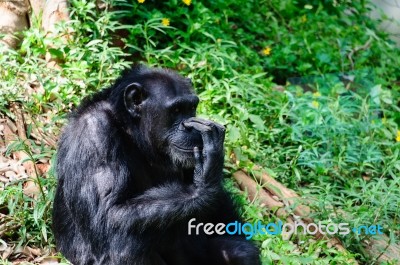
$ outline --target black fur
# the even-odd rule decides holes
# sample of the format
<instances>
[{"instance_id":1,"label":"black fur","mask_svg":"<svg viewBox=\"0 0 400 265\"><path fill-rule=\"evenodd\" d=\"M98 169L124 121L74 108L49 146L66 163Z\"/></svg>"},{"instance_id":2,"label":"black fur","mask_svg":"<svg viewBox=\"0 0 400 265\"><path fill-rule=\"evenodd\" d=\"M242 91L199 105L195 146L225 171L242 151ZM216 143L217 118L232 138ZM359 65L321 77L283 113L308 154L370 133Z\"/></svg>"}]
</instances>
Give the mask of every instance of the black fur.
<instances>
[{"instance_id":1,"label":"black fur","mask_svg":"<svg viewBox=\"0 0 400 265\"><path fill-rule=\"evenodd\" d=\"M198 99L191 88L190 81L169 70L151 69L138 65L121 78L111 87L100 92L85 100L71 116L59 142L57 165L58 185L54 203L53 226L58 249L75 265L99 264L116 265L175 265L204 264L209 265L230 264L259 265L258 251L252 244L241 237L226 236L188 235L188 221L194 217L199 222L226 223L238 220L238 216L230 199L223 189L221 183L223 164L223 150L224 128L213 122L195 118Z\"/></svg>"}]
</instances>

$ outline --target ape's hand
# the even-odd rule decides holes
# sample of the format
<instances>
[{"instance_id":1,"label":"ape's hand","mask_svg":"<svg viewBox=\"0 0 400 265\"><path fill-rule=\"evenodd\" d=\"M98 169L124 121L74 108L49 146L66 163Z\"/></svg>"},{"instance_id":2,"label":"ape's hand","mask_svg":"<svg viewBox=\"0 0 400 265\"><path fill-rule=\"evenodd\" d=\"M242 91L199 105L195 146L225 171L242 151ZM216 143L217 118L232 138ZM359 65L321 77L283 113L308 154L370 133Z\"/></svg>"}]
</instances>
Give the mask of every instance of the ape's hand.
<instances>
[{"instance_id":1,"label":"ape's hand","mask_svg":"<svg viewBox=\"0 0 400 265\"><path fill-rule=\"evenodd\" d=\"M194 117L184 121L184 126L188 128L192 128L198 131L202 135L203 145L202 156L197 146L194 149L194 154L196 162L194 176L194 183L197 185L201 185L205 183L211 183L220 182L222 174L224 152L223 149L223 145L225 133L225 128L221 125L211 121Z\"/></svg>"}]
</instances>

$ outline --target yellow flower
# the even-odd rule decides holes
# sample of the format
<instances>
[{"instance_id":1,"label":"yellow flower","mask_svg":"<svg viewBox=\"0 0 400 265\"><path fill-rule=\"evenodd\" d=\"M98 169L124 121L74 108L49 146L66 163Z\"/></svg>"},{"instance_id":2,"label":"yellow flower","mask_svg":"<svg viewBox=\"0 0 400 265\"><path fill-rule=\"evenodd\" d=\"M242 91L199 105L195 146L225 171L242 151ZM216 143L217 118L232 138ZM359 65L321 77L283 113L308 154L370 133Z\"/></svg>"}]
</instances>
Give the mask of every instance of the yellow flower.
<instances>
[{"instance_id":1,"label":"yellow flower","mask_svg":"<svg viewBox=\"0 0 400 265\"><path fill-rule=\"evenodd\" d=\"M145 2L145 0L137 0L139 4L140 3L141 4Z\"/></svg>"},{"instance_id":2,"label":"yellow flower","mask_svg":"<svg viewBox=\"0 0 400 265\"><path fill-rule=\"evenodd\" d=\"M400 142L400 130L397 131L396 141L399 142Z\"/></svg>"},{"instance_id":3,"label":"yellow flower","mask_svg":"<svg viewBox=\"0 0 400 265\"><path fill-rule=\"evenodd\" d=\"M182 0L182 2L188 6L190 6L192 1L190 0Z\"/></svg>"},{"instance_id":4,"label":"yellow flower","mask_svg":"<svg viewBox=\"0 0 400 265\"><path fill-rule=\"evenodd\" d=\"M317 92L313 93L313 97L317 98L321 96L321 94L318 90Z\"/></svg>"},{"instance_id":5,"label":"yellow flower","mask_svg":"<svg viewBox=\"0 0 400 265\"><path fill-rule=\"evenodd\" d=\"M319 102L314 100L313 102L312 100L312 106L316 108L320 107L319 106Z\"/></svg>"},{"instance_id":6,"label":"yellow flower","mask_svg":"<svg viewBox=\"0 0 400 265\"><path fill-rule=\"evenodd\" d=\"M167 18L163 18L161 22L163 24L161 25L168 26L170 25L170 20Z\"/></svg>"},{"instance_id":7,"label":"yellow flower","mask_svg":"<svg viewBox=\"0 0 400 265\"><path fill-rule=\"evenodd\" d=\"M269 47L267 47L262 50L262 54L266 55L270 55L271 51L271 48Z\"/></svg>"},{"instance_id":8,"label":"yellow flower","mask_svg":"<svg viewBox=\"0 0 400 265\"><path fill-rule=\"evenodd\" d=\"M304 14L301 18L301 22L303 23L307 22L307 16L305 15Z\"/></svg>"}]
</instances>

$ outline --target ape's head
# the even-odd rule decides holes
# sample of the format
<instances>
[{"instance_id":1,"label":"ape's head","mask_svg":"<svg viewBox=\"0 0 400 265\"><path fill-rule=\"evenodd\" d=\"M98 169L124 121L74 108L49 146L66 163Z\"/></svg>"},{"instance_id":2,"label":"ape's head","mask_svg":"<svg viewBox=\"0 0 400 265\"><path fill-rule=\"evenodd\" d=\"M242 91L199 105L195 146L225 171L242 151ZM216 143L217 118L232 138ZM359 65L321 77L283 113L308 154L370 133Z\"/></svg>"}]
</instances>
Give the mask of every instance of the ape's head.
<instances>
[{"instance_id":1,"label":"ape's head","mask_svg":"<svg viewBox=\"0 0 400 265\"><path fill-rule=\"evenodd\" d=\"M194 167L194 158L193 151L194 147L202 148L202 137L197 131L184 125L184 121L191 117L196 117L196 109L200 99L194 94L190 79L184 78L173 71L167 70L150 69L140 66L132 70L127 76L123 77L126 82L123 89L123 95L124 105L131 121L132 125L132 133L140 144L139 147L145 153L150 153L150 159L158 160L151 162L162 163L173 163L176 167L190 168Z\"/></svg>"}]
</instances>

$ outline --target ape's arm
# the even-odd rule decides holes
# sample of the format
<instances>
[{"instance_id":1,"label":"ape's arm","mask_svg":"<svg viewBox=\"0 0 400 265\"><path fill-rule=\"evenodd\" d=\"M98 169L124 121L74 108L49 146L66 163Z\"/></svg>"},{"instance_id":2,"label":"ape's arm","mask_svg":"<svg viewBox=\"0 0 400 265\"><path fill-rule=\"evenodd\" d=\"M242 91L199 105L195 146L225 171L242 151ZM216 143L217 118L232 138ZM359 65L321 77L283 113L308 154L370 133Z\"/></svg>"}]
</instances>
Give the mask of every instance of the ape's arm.
<instances>
[{"instance_id":1,"label":"ape's arm","mask_svg":"<svg viewBox=\"0 0 400 265\"><path fill-rule=\"evenodd\" d=\"M203 139L203 149L202 154L197 147L194 148L195 166L194 170L193 185L187 186L178 182L171 183L156 187L146 190L143 194L120 205L116 205L110 209L108 213L109 225L126 226L134 227L142 231L149 227L154 227L154 224L160 227L165 226L187 217L193 216L200 212L204 212L207 208L212 207L219 198L218 194L221 194L221 182L223 159L223 150L224 128L212 122L195 118L191 118L185 124L186 127L190 127L200 132Z\"/></svg>"}]
</instances>

